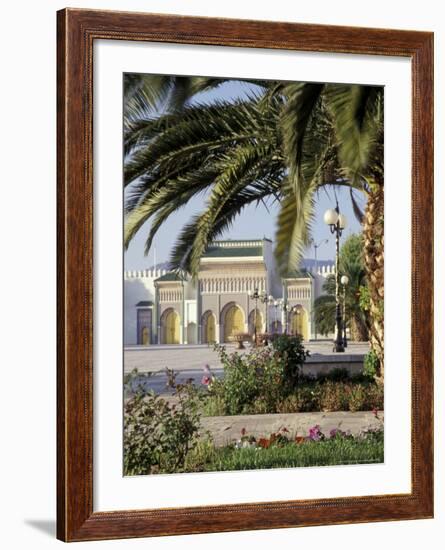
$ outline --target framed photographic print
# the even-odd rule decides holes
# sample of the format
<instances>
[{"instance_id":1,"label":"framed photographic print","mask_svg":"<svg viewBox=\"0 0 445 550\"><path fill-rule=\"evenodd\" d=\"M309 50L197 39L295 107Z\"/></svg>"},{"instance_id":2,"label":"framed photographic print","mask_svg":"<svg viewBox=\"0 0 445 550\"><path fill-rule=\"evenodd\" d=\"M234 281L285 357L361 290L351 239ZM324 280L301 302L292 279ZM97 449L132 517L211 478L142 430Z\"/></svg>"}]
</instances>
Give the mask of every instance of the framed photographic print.
<instances>
[{"instance_id":1,"label":"framed photographic print","mask_svg":"<svg viewBox=\"0 0 445 550\"><path fill-rule=\"evenodd\" d=\"M58 538L67 541L119 538L423 518L433 516L433 268L433 33L69 9L58 12Z\"/></svg>"}]
</instances>

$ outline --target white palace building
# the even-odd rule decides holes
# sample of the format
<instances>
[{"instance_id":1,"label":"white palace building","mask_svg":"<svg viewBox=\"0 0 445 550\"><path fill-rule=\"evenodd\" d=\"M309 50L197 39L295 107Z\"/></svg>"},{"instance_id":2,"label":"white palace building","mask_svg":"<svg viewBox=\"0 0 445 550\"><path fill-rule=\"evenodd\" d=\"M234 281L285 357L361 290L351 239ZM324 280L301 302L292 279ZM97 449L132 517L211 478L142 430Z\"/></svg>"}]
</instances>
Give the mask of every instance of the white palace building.
<instances>
[{"instance_id":1,"label":"white palace building","mask_svg":"<svg viewBox=\"0 0 445 550\"><path fill-rule=\"evenodd\" d=\"M302 260L302 270L287 278L280 278L277 272L270 239L259 240L231 240L214 242L202 257L196 282L183 279L176 274L165 269L156 268L124 272L124 345L189 344L208 344L214 342L229 342L236 333L254 334L255 325L258 333L273 333L285 331L302 334L305 340L316 337L312 311L314 301L322 292L322 286L325 278L334 272L333 261ZM255 290L260 297L255 299Z\"/></svg>"}]
</instances>

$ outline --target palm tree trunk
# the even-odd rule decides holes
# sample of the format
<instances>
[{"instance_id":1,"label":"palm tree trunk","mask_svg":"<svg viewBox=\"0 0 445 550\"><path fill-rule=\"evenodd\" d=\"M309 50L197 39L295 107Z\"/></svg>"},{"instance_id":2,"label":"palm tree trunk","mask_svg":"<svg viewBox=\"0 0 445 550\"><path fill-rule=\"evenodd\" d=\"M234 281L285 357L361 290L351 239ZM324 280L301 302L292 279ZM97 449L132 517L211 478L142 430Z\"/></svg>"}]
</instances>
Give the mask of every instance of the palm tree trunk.
<instances>
[{"instance_id":1,"label":"palm tree trunk","mask_svg":"<svg viewBox=\"0 0 445 550\"><path fill-rule=\"evenodd\" d=\"M365 323L357 316L353 316L350 322L351 340L358 342L363 342L367 341L369 337L368 333L368 329Z\"/></svg>"},{"instance_id":2,"label":"palm tree trunk","mask_svg":"<svg viewBox=\"0 0 445 550\"><path fill-rule=\"evenodd\" d=\"M379 361L379 367L377 377L378 381L383 383L384 375L384 187L382 181L372 185L364 215L363 225L364 245L364 260L370 296L370 338L371 348L375 353Z\"/></svg>"}]
</instances>

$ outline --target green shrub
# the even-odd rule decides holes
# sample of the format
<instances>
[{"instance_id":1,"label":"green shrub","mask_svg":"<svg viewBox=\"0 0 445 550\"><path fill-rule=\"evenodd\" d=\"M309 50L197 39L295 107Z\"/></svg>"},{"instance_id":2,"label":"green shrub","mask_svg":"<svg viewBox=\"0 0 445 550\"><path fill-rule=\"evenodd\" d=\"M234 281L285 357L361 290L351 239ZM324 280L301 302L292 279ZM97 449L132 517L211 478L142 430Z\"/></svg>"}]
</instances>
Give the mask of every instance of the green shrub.
<instances>
[{"instance_id":1,"label":"green shrub","mask_svg":"<svg viewBox=\"0 0 445 550\"><path fill-rule=\"evenodd\" d=\"M335 368L324 374L323 374L317 378L321 381L325 380L335 382L342 381L346 381L350 380L351 376L346 368Z\"/></svg>"},{"instance_id":2,"label":"green shrub","mask_svg":"<svg viewBox=\"0 0 445 550\"><path fill-rule=\"evenodd\" d=\"M327 411L355 411L362 410L383 409L383 389L361 373L351 376L346 369L336 369L316 377L299 372L298 383L293 376L290 382L285 373L289 365L289 358L296 355L283 350L292 341L299 342L299 338L287 337L274 341L284 343L278 352L275 348L257 348L243 355L235 353L229 355L223 346L215 346L224 367L224 378L216 379L208 386L208 398L203 411L207 416L218 415L259 414ZM294 342L290 346L294 351L297 347Z\"/></svg>"},{"instance_id":3,"label":"green shrub","mask_svg":"<svg viewBox=\"0 0 445 550\"><path fill-rule=\"evenodd\" d=\"M299 412L307 412L320 411L321 409L322 385L317 383L313 384L305 384L298 387L295 392L298 400L299 408Z\"/></svg>"},{"instance_id":4,"label":"green shrub","mask_svg":"<svg viewBox=\"0 0 445 550\"><path fill-rule=\"evenodd\" d=\"M301 372L307 357L309 356L309 351L305 350L302 337L301 335L294 335L280 334L274 336L272 340L272 347L279 355L283 362L284 377L287 384L294 388L297 385Z\"/></svg>"},{"instance_id":5,"label":"green shrub","mask_svg":"<svg viewBox=\"0 0 445 550\"><path fill-rule=\"evenodd\" d=\"M372 409L380 410L384 410L384 390L383 385L379 384L371 383L367 386L366 393L365 410L374 410Z\"/></svg>"},{"instance_id":6,"label":"green shrub","mask_svg":"<svg viewBox=\"0 0 445 550\"><path fill-rule=\"evenodd\" d=\"M291 394L284 398L284 399L277 403L276 412L279 413L293 413L300 412L300 401L297 395Z\"/></svg>"},{"instance_id":7,"label":"green shrub","mask_svg":"<svg viewBox=\"0 0 445 550\"><path fill-rule=\"evenodd\" d=\"M366 354L364 360L363 373L366 377L374 379L377 374L379 366L379 360L375 351L371 350Z\"/></svg>"},{"instance_id":8,"label":"green shrub","mask_svg":"<svg viewBox=\"0 0 445 550\"><path fill-rule=\"evenodd\" d=\"M216 344L214 349L219 353L220 360L224 367L224 378L215 380L209 387L210 399L217 399L224 404L226 414L234 415L239 414L247 414L255 409L255 403L259 410L266 412L272 412L278 400L282 397L285 390L283 363L279 355L266 348L256 349L243 355L236 353L228 354L224 346Z\"/></svg>"},{"instance_id":9,"label":"green shrub","mask_svg":"<svg viewBox=\"0 0 445 550\"><path fill-rule=\"evenodd\" d=\"M353 385L351 387L348 399L349 407L349 411L354 412L364 410L366 409L365 404L366 406L366 397L367 399L366 392L364 386L360 385Z\"/></svg>"},{"instance_id":10,"label":"green shrub","mask_svg":"<svg viewBox=\"0 0 445 550\"><path fill-rule=\"evenodd\" d=\"M339 383L328 381L324 383L322 388L320 402L322 410L331 411L339 411L344 410L348 408L348 398L344 383Z\"/></svg>"},{"instance_id":11,"label":"green shrub","mask_svg":"<svg viewBox=\"0 0 445 550\"><path fill-rule=\"evenodd\" d=\"M177 472L183 469L187 453L197 445L200 422L202 393L190 382L183 384L176 384L174 374L169 370L170 383L174 390L174 403L169 402L150 390L146 392L140 388L125 404L124 413L124 475L137 475L153 473L162 473Z\"/></svg>"}]
</instances>

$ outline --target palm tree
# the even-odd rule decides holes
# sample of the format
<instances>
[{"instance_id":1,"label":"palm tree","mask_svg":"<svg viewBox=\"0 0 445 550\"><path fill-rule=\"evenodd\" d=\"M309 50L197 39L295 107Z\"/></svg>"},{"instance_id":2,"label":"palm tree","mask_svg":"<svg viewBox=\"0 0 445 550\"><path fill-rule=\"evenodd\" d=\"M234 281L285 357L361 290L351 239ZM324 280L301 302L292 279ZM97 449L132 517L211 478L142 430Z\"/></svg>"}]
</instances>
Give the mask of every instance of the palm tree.
<instances>
[{"instance_id":1,"label":"palm tree","mask_svg":"<svg viewBox=\"0 0 445 550\"><path fill-rule=\"evenodd\" d=\"M350 235L340 250L339 267L341 275L347 275L349 282L346 288L345 296L346 306L346 320L350 328L352 341L367 341L369 336L369 317L359 304L360 289L366 285L366 276L363 257L363 235ZM335 276L331 275L326 278L323 288L325 294L316 299L314 305L315 322L321 334L326 334L334 332L336 311L335 290Z\"/></svg>"},{"instance_id":2,"label":"palm tree","mask_svg":"<svg viewBox=\"0 0 445 550\"><path fill-rule=\"evenodd\" d=\"M307 116L314 115L317 101L321 97L330 113L335 136L338 165L345 180L350 183L351 188L360 188L367 197L365 212L361 212L351 193L354 208L358 217L362 220L364 241L364 261L370 296L370 336L371 346L379 360L378 379L383 382L384 370L384 342L383 338L384 326L383 311L384 289L384 273L383 269L384 255L383 232L384 199L383 156L383 89L378 87L351 85L332 86L327 84L311 89L304 85L303 89L289 97L286 107L283 141L288 145L288 163L295 187L298 188L303 164L301 153L307 139L311 139L302 123Z\"/></svg>"},{"instance_id":3,"label":"palm tree","mask_svg":"<svg viewBox=\"0 0 445 550\"><path fill-rule=\"evenodd\" d=\"M147 220L152 221L146 244L147 253L158 228L170 215L199 193L206 197L206 208L183 228L171 255L171 265L196 275L201 255L209 244L229 226L247 204L273 199L280 202L275 253L280 270L284 275L294 269L310 239L315 194L324 184L349 185L356 214L363 218L365 262L370 288L372 317L371 342L383 366L383 95L382 88L368 86L254 81L255 88L246 99L233 101L216 101L210 104L190 105L189 100L195 93L220 85L222 80L200 78L180 79L176 83L167 77L150 88L150 76L141 83L129 82L126 88L125 130L126 246ZM365 213L360 213L352 192L353 188L363 191L368 199ZM153 112L157 97L163 113Z\"/></svg>"}]
</instances>

